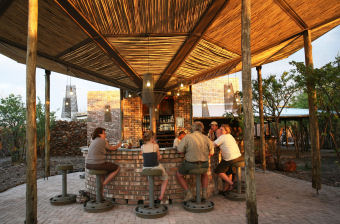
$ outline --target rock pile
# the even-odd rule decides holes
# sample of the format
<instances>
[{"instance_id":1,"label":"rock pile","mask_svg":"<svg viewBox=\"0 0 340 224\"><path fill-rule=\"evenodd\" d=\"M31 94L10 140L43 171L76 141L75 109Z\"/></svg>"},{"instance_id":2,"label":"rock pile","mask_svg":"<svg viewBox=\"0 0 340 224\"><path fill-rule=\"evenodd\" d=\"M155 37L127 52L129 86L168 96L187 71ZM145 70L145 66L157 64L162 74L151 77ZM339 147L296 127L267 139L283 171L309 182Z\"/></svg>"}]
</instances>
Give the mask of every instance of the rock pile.
<instances>
[{"instance_id":1,"label":"rock pile","mask_svg":"<svg viewBox=\"0 0 340 224\"><path fill-rule=\"evenodd\" d=\"M87 126L86 122L80 121L56 121L56 124L51 131L51 140L50 145L51 149L50 150L51 156L64 156L81 155L81 151L80 151L79 147L87 145Z\"/></svg>"}]
</instances>

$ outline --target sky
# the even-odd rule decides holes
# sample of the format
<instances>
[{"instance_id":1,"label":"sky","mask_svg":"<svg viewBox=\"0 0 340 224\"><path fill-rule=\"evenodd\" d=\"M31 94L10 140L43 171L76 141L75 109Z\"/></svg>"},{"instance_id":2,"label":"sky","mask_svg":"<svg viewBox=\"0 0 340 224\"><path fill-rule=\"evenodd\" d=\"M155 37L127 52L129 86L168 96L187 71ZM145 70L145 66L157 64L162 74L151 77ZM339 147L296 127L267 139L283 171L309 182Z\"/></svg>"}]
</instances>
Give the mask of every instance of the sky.
<instances>
[{"instance_id":1,"label":"sky","mask_svg":"<svg viewBox=\"0 0 340 224\"><path fill-rule=\"evenodd\" d=\"M84 80L53 72L52 71L50 80L51 84L51 94L50 98L51 102L51 111L56 112L57 118L60 118L61 114L63 98L65 96L66 86L68 84L76 85L78 108L78 112L86 112L87 108L87 91L98 91L117 90L117 88L112 87ZM21 95L25 104L26 100L26 66L15 61L0 54L0 98L5 98L10 94ZM312 42L314 67L319 68L328 63L335 60L335 56L340 56L340 26L339 26ZM285 59L267 64L262 66L262 74L264 78L271 74L281 75L284 71L288 71L293 68L288 62L293 61L304 62L304 50L302 49ZM44 102L45 94L45 83L44 70L38 68L36 74L36 81L37 91L36 95ZM241 80L241 72L231 74L231 77L239 77L240 87L242 89ZM256 79L257 77L256 69L252 68L252 79Z\"/></svg>"}]
</instances>

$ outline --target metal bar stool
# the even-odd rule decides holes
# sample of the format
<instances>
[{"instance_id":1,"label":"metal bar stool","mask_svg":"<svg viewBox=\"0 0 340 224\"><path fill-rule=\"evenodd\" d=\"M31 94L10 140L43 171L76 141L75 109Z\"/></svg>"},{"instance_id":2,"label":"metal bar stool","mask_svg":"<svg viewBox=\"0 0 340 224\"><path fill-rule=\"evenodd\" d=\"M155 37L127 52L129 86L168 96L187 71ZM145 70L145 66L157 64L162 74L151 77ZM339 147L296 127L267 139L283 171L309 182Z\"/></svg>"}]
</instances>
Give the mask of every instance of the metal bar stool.
<instances>
[{"instance_id":1,"label":"metal bar stool","mask_svg":"<svg viewBox=\"0 0 340 224\"><path fill-rule=\"evenodd\" d=\"M62 172L62 194L54 197L50 198L50 203L53 205L64 205L74 203L76 202L76 195L74 194L67 194L67 171L69 170L73 170L73 165L67 164L62 164L64 165L60 165L56 168Z\"/></svg>"},{"instance_id":2,"label":"metal bar stool","mask_svg":"<svg viewBox=\"0 0 340 224\"><path fill-rule=\"evenodd\" d=\"M183 205L185 209L191 212L193 212L198 213L211 211L214 207L214 203L211 201L203 200L202 202L201 197L201 174L203 174L207 172L208 168L196 168L198 169L193 169L189 171L189 175L190 174L196 175L196 200L194 200L183 202Z\"/></svg>"},{"instance_id":3,"label":"metal bar stool","mask_svg":"<svg viewBox=\"0 0 340 224\"><path fill-rule=\"evenodd\" d=\"M91 200L86 203L86 205L84 205L84 210L87 212L91 213L95 213L107 211L112 209L114 205L113 202L109 201L106 201L102 196L102 186L101 177L102 175L106 175L108 171L104 170L97 170L89 169L88 172L91 175L96 175L96 200Z\"/></svg>"},{"instance_id":4,"label":"metal bar stool","mask_svg":"<svg viewBox=\"0 0 340 224\"><path fill-rule=\"evenodd\" d=\"M242 172L241 168L245 167L245 162L243 161L239 161L241 162L237 162L232 165L232 168L236 168L237 187L236 189L232 191L227 194L226 193L226 198L227 198L234 201L244 201L245 199L245 194L243 190L242 192Z\"/></svg>"},{"instance_id":5,"label":"metal bar stool","mask_svg":"<svg viewBox=\"0 0 340 224\"><path fill-rule=\"evenodd\" d=\"M149 205L140 205L135 208L135 212L138 217L145 218L150 218L150 219L162 217L166 215L168 211L168 207L165 205L155 204L154 201L154 176L159 176L163 175L161 170L151 169L143 169L143 170L140 175L147 176L148 176L149 188Z\"/></svg>"}]
</instances>

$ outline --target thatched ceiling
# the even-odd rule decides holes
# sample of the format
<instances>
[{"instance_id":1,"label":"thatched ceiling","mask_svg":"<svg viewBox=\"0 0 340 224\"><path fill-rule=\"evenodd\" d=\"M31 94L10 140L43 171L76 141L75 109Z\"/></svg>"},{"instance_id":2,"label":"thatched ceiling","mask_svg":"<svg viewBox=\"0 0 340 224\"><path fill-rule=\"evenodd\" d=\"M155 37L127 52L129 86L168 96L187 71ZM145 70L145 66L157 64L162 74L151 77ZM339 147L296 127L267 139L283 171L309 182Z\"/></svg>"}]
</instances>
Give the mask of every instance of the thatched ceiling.
<instances>
[{"instance_id":1,"label":"thatched ceiling","mask_svg":"<svg viewBox=\"0 0 340 224\"><path fill-rule=\"evenodd\" d=\"M241 70L241 0L235 0L95 0L39 0L38 53L38 66L42 68L97 82L126 89L138 91L142 88L143 73L154 73L156 88L161 90L176 88L179 80L192 84ZM251 40L252 66L260 65L285 58L303 47L303 32L310 28L314 40L340 24L340 0L253 0L251 7ZM0 0L0 53L25 64L27 35L27 0Z\"/></svg>"}]
</instances>

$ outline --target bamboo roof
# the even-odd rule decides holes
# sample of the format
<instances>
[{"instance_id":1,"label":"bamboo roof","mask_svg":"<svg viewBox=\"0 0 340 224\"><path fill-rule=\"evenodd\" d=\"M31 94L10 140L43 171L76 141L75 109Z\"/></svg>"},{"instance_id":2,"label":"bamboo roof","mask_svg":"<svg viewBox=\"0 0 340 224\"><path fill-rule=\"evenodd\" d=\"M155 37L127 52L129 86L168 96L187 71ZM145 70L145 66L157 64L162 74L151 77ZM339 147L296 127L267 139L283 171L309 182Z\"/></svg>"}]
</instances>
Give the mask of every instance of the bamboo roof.
<instances>
[{"instance_id":1,"label":"bamboo roof","mask_svg":"<svg viewBox=\"0 0 340 224\"><path fill-rule=\"evenodd\" d=\"M156 90L170 90L179 86L179 81L189 84L193 84L242 70L241 57L241 0L235 0L79 0L41 0L39 4L38 49L37 66L53 71L104 84L134 91L140 91L142 87L143 74L150 73L154 75ZM340 0L253 0L251 6L251 44L252 66L261 65L285 58L303 47L303 31L310 29L313 41L340 24ZM26 54L28 6L26 0L0 0L0 53L5 55L21 63L25 63Z\"/></svg>"}]
</instances>

